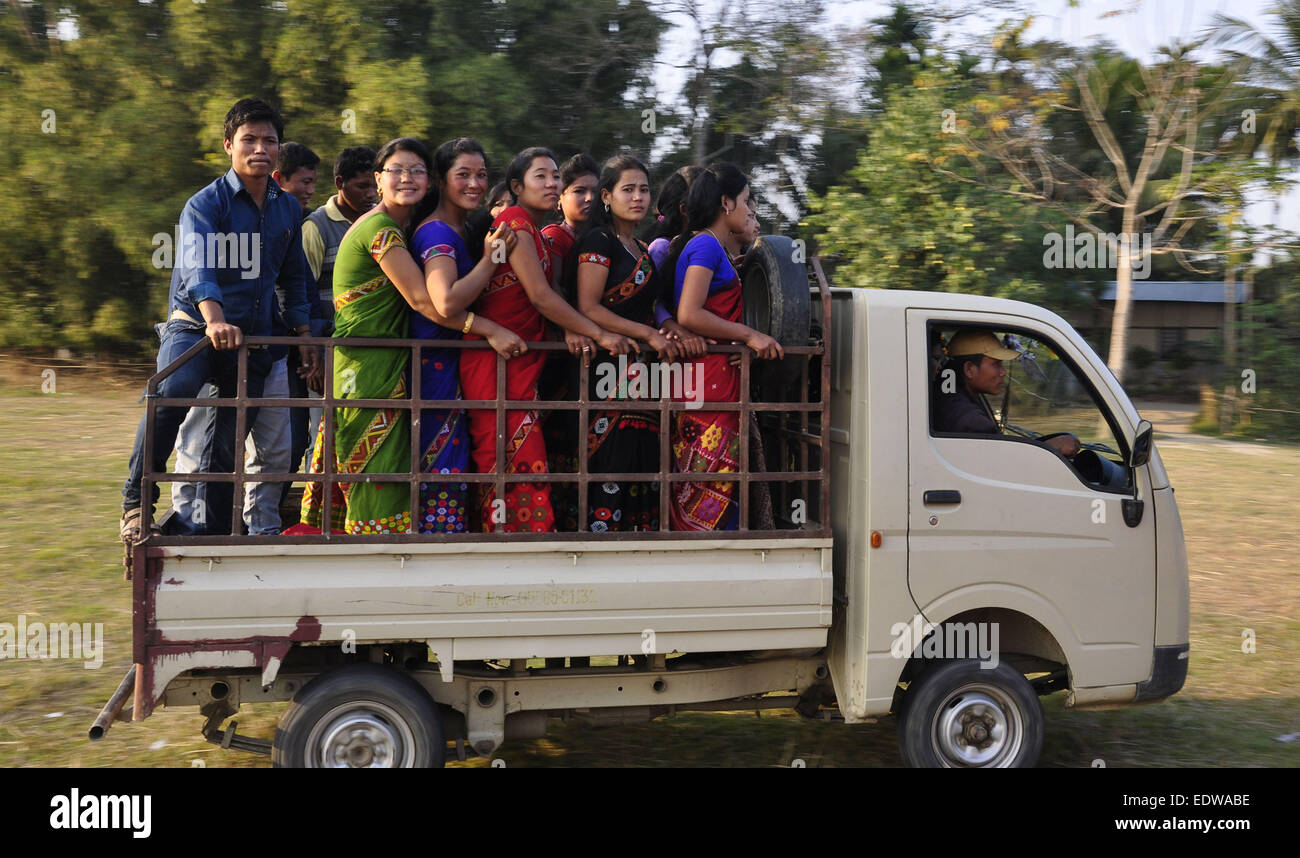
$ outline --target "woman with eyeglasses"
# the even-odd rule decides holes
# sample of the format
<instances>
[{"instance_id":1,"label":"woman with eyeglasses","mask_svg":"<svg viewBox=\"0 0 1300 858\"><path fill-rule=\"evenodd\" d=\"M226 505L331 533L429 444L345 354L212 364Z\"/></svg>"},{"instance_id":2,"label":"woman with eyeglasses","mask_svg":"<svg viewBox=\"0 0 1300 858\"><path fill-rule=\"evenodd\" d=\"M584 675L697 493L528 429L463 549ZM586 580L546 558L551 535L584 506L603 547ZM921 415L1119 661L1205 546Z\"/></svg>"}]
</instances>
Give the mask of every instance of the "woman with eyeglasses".
<instances>
[{"instance_id":1,"label":"woman with eyeglasses","mask_svg":"<svg viewBox=\"0 0 1300 858\"><path fill-rule=\"evenodd\" d=\"M625 354L635 346L629 338L604 330L574 309L551 286L550 258L539 227L558 203L560 174L552 151L536 146L518 153L505 174L514 202L497 216L494 225L507 224L519 240L504 262L498 264L488 284L472 309L519 335L524 341L540 341L546 338L546 319L570 333L566 338L571 353L589 359L597 344L617 354ZM495 490L484 490L479 508L483 530L492 531L499 522L507 532L548 532L556 529L550 489L547 483L508 483L504 504L496 504ZM504 473L548 473L547 453L537 410L506 411ZM466 350L460 361L462 390L466 399L491 400L497 398L496 357L488 351ZM510 400L538 400L538 383L546 358L546 351L530 351L509 361L506 370L505 395ZM497 424L494 410L477 409L469 411L473 458L479 473L497 472Z\"/></svg>"},{"instance_id":2,"label":"woman with eyeglasses","mask_svg":"<svg viewBox=\"0 0 1300 858\"><path fill-rule=\"evenodd\" d=\"M431 299L419 265L409 252L407 234L414 210L428 192L431 160L427 147L414 138L398 138L384 145L377 154L373 171L380 202L352 225L339 244L333 277L336 338L408 338L412 310L437 324L467 330L488 338L502 353L514 353L523 343L487 320L440 316ZM321 483L308 483L303 497L302 524L285 533L319 532L328 507L329 525L334 532L350 534L404 533L413 531L409 487L404 483L346 482L349 474L410 472L410 411L400 408L382 409L338 407L335 413L334 457L339 479L328 502L321 494ZM337 346L335 352L331 393L339 399L408 399L409 348ZM311 472L322 473L324 457L323 424L313 452Z\"/></svg>"}]
</instances>

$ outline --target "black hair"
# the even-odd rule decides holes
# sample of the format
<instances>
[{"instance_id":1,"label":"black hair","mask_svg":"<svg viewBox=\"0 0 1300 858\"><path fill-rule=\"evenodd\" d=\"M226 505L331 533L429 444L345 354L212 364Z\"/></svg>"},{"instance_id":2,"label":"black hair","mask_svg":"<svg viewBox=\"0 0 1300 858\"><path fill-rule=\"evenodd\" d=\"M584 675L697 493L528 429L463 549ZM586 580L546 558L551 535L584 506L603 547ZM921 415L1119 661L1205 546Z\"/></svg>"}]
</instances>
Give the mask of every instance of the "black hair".
<instances>
[{"instance_id":1,"label":"black hair","mask_svg":"<svg viewBox=\"0 0 1300 858\"><path fill-rule=\"evenodd\" d=\"M503 180L494 185L486 198L487 208L490 209L496 201L500 199L504 196L508 201L511 195L508 183Z\"/></svg>"},{"instance_id":2,"label":"black hair","mask_svg":"<svg viewBox=\"0 0 1300 858\"><path fill-rule=\"evenodd\" d=\"M494 185L485 200L485 205L469 215L465 222L466 238L466 243L472 262L477 265L481 257L483 250L483 242L491 228L494 218L491 213L493 203L504 196L508 206L510 201L510 195L508 185L504 180Z\"/></svg>"},{"instance_id":3,"label":"black hair","mask_svg":"<svg viewBox=\"0 0 1300 858\"><path fill-rule=\"evenodd\" d=\"M224 140L232 141L235 133L243 124L262 122L270 122L275 129L278 139L284 139L284 120L276 109L263 100L254 98L244 98L236 102L227 113L224 124Z\"/></svg>"},{"instance_id":4,"label":"black hair","mask_svg":"<svg viewBox=\"0 0 1300 858\"><path fill-rule=\"evenodd\" d=\"M477 265L481 258L484 250L483 246L487 235L491 230L492 223L494 219L487 208L479 208L469 215L465 222L465 242L472 263Z\"/></svg>"},{"instance_id":5,"label":"black hair","mask_svg":"<svg viewBox=\"0 0 1300 858\"><path fill-rule=\"evenodd\" d=\"M402 137L391 140L379 149L372 166L373 173L382 171L387 160L397 152L402 151L414 154L424 162L426 170L432 173L432 158L426 146L416 138ZM423 218L416 219L416 215L424 208L425 216L432 208L425 209L426 201L431 195L436 200L436 193L431 184L426 196L413 207L412 218L405 236L409 243L414 230Z\"/></svg>"},{"instance_id":6,"label":"black hair","mask_svg":"<svg viewBox=\"0 0 1300 858\"><path fill-rule=\"evenodd\" d=\"M517 154L512 160L506 171L505 181L510 191L511 203L517 204L518 198L513 189L513 184L516 180L523 184L525 175L535 159L540 158L549 158L553 163L557 160L554 154L549 148L541 147L529 147Z\"/></svg>"},{"instance_id":7,"label":"black hair","mask_svg":"<svg viewBox=\"0 0 1300 858\"><path fill-rule=\"evenodd\" d=\"M600 173L596 189L597 196L593 206L590 221L591 227L612 225L612 214L606 212L601 201L602 191L612 191L624 172L631 170L641 171L649 182L649 171L644 162L634 156L625 154L612 157L606 161Z\"/></svg>"},{"instance_id":8,"label":"black hair","mask_svg":"<svg viewBox=\"0 0 1300 858\"><path fill-rule=\"evenodd\" d=\"M672 241L662 267L657 272L660 282L660 294L664 306L675 310L675 273L677 261L693 233L706 229L716 220L721 212L723 196L737 199L749 184L749 180L740 169L729 163L716 163L700 171L691 183L686 198L686 223L682 231Z\"/></svg>"},{"instance_id":9,"label":"black hair","mask_svg":"<svg viewBox=\"0 0 1300 858\"><path fill-rule=\"evenodd\" d=\"M277 161L277 170L285 180L290 179L298 169L316 169L321 159L305 145L293 141L282 144Z\"/></svg>"},{"instance_id":10,"label":"black hair","mask_svg":"<svg viewBox=\"0 0 1300 858\"><path fill-rule=\"evenodd\" d=\"M452 167L459 156L463 154L479 154L487 165L487 155L481 144L473 138L467 137L460 137L445 142L436 149L433 155L433 180L445 180L445 175Z\"/></svg>"},{"instance_id":11,"label":"black hair","mask_svg":"<svg viewBox=\"0 0 1300 858\"><path fill-rule=\"evenodd\" d=\"M652 239L665 238L671 240L683 232L685 221L681 209L691 185L703 168L693 165L688 165L677 170L667 179L661 189L656 205L656 210L661 218L653 231Z\"/></svg>"},{"instance_id":12,"label":"black hair","mask_svg":"<svg viewBox=\"0 0 1300 858\"><path fill-rule=\"evenodd\" d=\"M594 159L582 152L574 155L560 166L562 191L567 188L584 175L590 175L598 177L601 175L601 167Z\"/></svg>"},{"instance_id":13,"label":"black hair","mask_svg":"<svg viewBox=\"0 0 1300 858\"><path fill-rule=\"evenodd\" d=\"M339 154L334 165L334 176L346 182L358 175L372 172L376 156L375 150L367 146L356 146L346 148Z\"/></svg>"},{"instance_id":14,"label":"black hair","mask_svg":"<svg viewBox=\"0 0 1300 858\"><path fill-rule=\"evenodd\" d=\"M445 181L445 177L454 164L457 157L463 154L479 154L487 163L487 155L482 145L472 138L460 137L444 142L434 151L432 158L429 189L424 198L413 208L412 223L417 226L436 209L440 198L439 181Z\"/></svg>"},{"instance_id":15,"label":"black hair","mask_svg":"<svg viewBox=\"0 0 1300 858\"><path fill-rule=\"evenodd\" d=\"M740 169L729 163L718 163L710 166L699 173L691 184L686 198L687 216L686 231L694 232L705 229L717 220L722 208L722 198L726 196L737 200L750 181Z\"/></svg>"},{"instance_id":16,"label":"black hair","mask_svg":"<svg viewBox=\"0 0 1300 858\"><path fill-rule=\"evenodd\" d=\"M432 158L426 146L420 140L410 137L402 137L394 139L383 145L377 153L372 163L371 172L381 172L387 160L399 151L410 152L423 160L427 169L431 171L432 167Z\"/></svg>"}]
</instances>

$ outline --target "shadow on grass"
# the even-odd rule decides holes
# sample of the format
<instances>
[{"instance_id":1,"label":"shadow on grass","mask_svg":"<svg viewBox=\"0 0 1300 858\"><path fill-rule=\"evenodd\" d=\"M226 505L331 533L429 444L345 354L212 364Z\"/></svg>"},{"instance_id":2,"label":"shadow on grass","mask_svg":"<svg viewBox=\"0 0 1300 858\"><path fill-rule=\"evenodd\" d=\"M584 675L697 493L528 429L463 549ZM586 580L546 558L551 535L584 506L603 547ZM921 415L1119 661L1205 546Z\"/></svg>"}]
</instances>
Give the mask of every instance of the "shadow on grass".
<instances>
[{"instance_id":1,"label":"shadow on grass","mask_svg":"<svg viewBox=\"0 0 1300 858\"><path fill-rule=\"evenodd\" d=\"M509 743L496 755L509 767L789 767L800 759L805 767L899 767L896 718L884 717L878 723L852 726L803 720L794 714L768 712L760 718L751 713L688 713L646 724L627 726L596 726L553 719L546 738ZM1098 759L1107 767L1300 767L1300 742L1282 743L1276 737L1300 730L1297 699L1209 700L1181 697L1146 706L1110 711L1078 711L1064 709L1064 692L1042 699L1047 723L1039 767L1088 768ZM490 760L470 758L463 766L488 767Z\"/></svg>"}]
</instances>

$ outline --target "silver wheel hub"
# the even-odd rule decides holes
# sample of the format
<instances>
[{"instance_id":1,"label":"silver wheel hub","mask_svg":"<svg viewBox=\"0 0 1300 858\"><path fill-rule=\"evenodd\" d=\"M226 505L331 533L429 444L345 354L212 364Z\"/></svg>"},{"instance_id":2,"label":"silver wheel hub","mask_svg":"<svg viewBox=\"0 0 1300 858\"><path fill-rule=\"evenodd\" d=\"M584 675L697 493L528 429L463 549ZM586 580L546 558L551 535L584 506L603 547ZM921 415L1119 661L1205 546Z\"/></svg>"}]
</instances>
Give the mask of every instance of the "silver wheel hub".
<instances>
[{"instance_id":1,"label":"silver wheel hub","mask_svg":"<svg viewBox=\"0 0 1300 858\"><path fill-rule=\"evenodd\" d=\"M375 701L354 701L336 707L317 722L307 738L307 760L309 767L346 768L364 767L391 768L413 766L415 740L408 725L392 708Z\"/></svg>"},{"instance_id":2,"label":"silver wheel hub","mask_svg":"<svg viewBox=\"0 0 1300 858\"><path fill-rule=\"evenodd\" d=\"M995 686L980 684L965 686L949 694L937 711L932 727L932 739L941 764L947 767L1003 767L1011 765L1018 754L1024 739L1024 724L1019 710L1005 692Z\"/></svg>"}]
</instances>

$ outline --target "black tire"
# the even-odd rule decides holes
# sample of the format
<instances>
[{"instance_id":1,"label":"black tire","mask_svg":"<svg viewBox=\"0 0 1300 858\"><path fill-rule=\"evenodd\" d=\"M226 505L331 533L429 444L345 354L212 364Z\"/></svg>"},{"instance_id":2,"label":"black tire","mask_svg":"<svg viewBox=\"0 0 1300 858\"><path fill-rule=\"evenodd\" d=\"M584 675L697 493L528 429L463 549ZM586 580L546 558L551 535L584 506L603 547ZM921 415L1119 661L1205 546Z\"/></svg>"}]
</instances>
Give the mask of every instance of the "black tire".
<instances>
[{"instance_id":1,"label":"black tire","mask_svg":"<svg viewBox=\"0 0 1300 858\"><path fill-rule=\"evenodd\" d=\"M805 262L797 261L799 248L790 237L778 235L760 236L746 254L740 272L745 325L774 337L782 346L805 346L809 343L811 303L809 280ZM774 401L785 401L791 393L797 394L797 386L805 356L792 356L779 361L756 361L754 372L764 398Z\"/></svg>"},{"instance_id":2,"label":"black tire","mask_svg":"<svg viewBox=\"0 0 1300 858\"><path fill-rule=\"evenodd\" d=\"M446 747L437 705L417 682L392 668L374 664L341 666L318 676L299 691L279 722L272 745L272 764L277 767L307 768L324 767L395 767L414 768L443 767Z\"/></svg>"},{"instance_id":3,"label":"black tire","mask_svg":"<svg viewBox=\"0 0 1300 858\"><path fill-rule=\"evenodd\" d=\"M911 682L903 698L899 720L899 748L906 766L921 768L956 767L990 767L1025 768L1035 766L1043 743L1044 721L1041 705L1026 677L1004 662L992 669L981 669L978 660L953 660L934 665Z\"/></svg>"}]
</instances>

